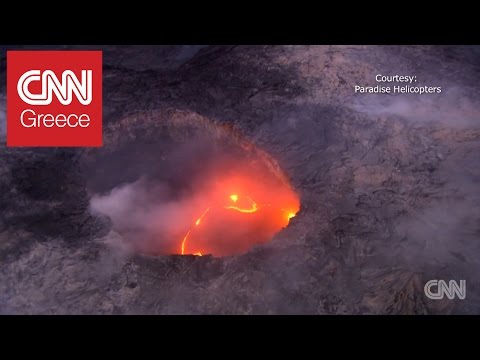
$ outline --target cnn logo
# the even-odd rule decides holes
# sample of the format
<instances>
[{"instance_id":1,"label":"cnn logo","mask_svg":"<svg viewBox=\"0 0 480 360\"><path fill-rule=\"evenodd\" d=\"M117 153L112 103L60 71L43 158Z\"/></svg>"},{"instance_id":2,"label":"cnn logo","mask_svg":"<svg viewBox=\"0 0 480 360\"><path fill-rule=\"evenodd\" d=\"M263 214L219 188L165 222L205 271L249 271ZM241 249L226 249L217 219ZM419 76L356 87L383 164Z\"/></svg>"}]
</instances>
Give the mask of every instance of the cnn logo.
<instances>
[{"instance_id":1,"label":"cnn logo","mask_svg":"<svg viewBox=\"0 0 480 360\"><path fill-rule=\"evenodd\" d=\"M425 295L429 298L435 300L443 299L445 295L448 299L453 300L457 295L460 300L466 299L466 280L460 280L460 284L453 280L450 280L448 284L443 280L430 280L425 284L424 289Z\"/></svg>"},{"instance_id":2,"label":"cnn logo","mask_svg":"<svg viewBox=\"0 0 480 360\"><path fill-rule=\"evenodd\" d=\"M40 70L31 70L24 73L20 78L17 85L17 92L21 99L26 103L32 105L50 105L52 101L52 95L55 94L59 102L63 105L71 105L74 93L78 101L83 105L89 105L92 100L92 70L81 70L81 81L79 81L75 74L70 70L64 71L60 81L52 70L47 70L42 73ZM41 81L41 92L38 94L32 94L29 89L29 85L35 81Z\"/></svg>"},{"instance_id":3,"label":"cnn logo","mask_svg":"<svg viewBox=\"0 0 480 360\"><path fill-rule=\"evenodd\" d=\"M7 51L7 146L79 147L102 146L102 51Z\"/></svg>"}]
</instances>

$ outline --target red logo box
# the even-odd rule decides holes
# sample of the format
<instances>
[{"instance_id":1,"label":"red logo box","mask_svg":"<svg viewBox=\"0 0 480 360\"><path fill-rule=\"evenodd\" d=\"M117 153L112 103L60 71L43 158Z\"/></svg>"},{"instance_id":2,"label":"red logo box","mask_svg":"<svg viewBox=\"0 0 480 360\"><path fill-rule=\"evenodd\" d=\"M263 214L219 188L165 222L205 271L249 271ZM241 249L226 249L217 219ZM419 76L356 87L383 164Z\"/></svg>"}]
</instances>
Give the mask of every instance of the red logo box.
<instances>
[{"instance_id":1,"label":"red logo box","mask_svg":"<svg viewBox=\"0 0 480 360\"><path fill-rule=\"evenodd\" d=\"M21 146L40 147L97 147L102 146L102 51L7 51L7 146L17 147Z\"/></svg>"}]
</instances>

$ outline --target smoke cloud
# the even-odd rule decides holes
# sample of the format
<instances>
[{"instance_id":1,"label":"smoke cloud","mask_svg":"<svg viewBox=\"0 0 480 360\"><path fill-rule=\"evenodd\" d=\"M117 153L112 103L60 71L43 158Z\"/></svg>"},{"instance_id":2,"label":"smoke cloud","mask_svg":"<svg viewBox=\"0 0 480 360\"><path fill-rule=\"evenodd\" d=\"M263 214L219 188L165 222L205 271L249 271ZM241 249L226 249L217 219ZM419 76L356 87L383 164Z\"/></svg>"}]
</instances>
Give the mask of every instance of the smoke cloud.
<instances>
[{"instance_id":1,"label":"smoke cloud","mask_svg":"<svg viewBox=\"0 0 480 360\"><path fill-rule=\"evenodd\" d=\"M108 215L114 224L114 229L132 242L138 250L146 250L152 245L158 244L158 249L169 249L174 253L176 243L172 242L184 229L188 228L192 215L191 210L200 199L190 199L189 204L185 200L175 201L169 201L168 188L166 184L152 182L142 178L137 181L117 187L105 195L94 195L91 200L91 206L93 210Z\"/></svg>"},{"instance_id":2,"label":"smoke cloud","mask_svg":"<svg viewBox=\"0 0 480 360\"><path fill-rule=\"evenodd\" d=\"M354 98L352 108L360 112L364 112L373 115L389 115L398 116L412 122L422 124L437 124L457 128L465 128L480 125L480 110L479 101L472 98L472 90L463 87L455 86L444 87L442 93L438 94L430 94L420 95L416 94L400 95L362 95Z\"/></svg>"}]
</instances>

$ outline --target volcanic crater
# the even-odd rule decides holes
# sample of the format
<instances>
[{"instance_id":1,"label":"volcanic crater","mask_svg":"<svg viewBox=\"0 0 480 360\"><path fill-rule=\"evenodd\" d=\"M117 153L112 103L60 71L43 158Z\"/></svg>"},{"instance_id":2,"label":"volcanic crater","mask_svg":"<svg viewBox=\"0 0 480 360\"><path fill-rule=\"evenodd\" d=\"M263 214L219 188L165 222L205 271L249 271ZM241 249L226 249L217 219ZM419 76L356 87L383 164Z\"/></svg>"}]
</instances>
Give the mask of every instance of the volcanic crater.
<instances>
[{"instance_id":1,"label":"volcanic crater","mask_svg":"<svg viewBox=\"0 0 480 360\"><path fill-rule=\"evenodd\" d=\"M219 124L195 113L173 110L135 113L106 128L104 148L85 151L81 161L92 201L92 209L113 219L113 230L123 236L130 247L139 253L156 254L193 254L199 256L209 254L223 256L245 253L251 246L269 241L272 237L286 226L299 210L299 199L276 160L244 137L239 130L225 124Z\"/></svg>"}]
</instances>

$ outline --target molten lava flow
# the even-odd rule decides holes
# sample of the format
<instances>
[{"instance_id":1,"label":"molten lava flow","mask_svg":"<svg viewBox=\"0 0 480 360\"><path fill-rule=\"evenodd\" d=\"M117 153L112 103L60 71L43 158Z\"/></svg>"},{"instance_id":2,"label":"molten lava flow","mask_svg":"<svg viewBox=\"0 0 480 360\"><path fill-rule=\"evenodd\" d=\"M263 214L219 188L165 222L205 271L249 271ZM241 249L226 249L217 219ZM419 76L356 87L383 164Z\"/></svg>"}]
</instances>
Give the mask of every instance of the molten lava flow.
<instances>
[{"instance_id":1,"label":"molten lava flow","mask_svg":"<svg viewBox=\"0 0 480 360\"><path fill-rule=\"evenodd\" d=\"M185 245L188 238L192 230L193 229L190 229L185 236L181 244L181 254L184 255L185 253ZM208 207L196 221L195 223L195 227L198 227L200 224L204 216L210 211L210 207ZM197 253L193 254L195 255L201 256L203 255L199 252Z\"/></svg>"},{"instance_id":2,"label":"molten lava flow","mask_svg":"<svg viewBox=\"0 0 480 360\"><path fill-rule=\"evenodd\" d=\"M277 231L288 224L290 219L295 216L298 209L298 203L291 201L290 209L281 208L277 207L278 203L267 203L259 206L251 197L235 193L228 196L227 204L221 204L220 200L216 205L212 205L206 208L199 218L195 221L194 225L185 235L181 244L181 254L185 255L187 243L193 231L201 237L195 241L196 243L200 240L206 241L205 236L214 236L217 234L202 233L202 230L196 230L199 226L207 220L206 215L215 211L215 214L208 216L212 220L207 222L207 227L212 221L217 222L217 227L224 226L230 230L238 233L242 233L246 240L241 241L252 241L249 233L243 234L241 229L230 228L228 224L224 224L225 221L233 222L233 226L242 226L240 222L242 218L237 217L243 214L252 214L245 218L243 226L247 227L251 227L259 232L257 235L261 238L267 238L273 235ZM240 244L233 244L229 242L224 242L219 249L227 247L238 247ZM206 247L200 245L202 252L189 252L201 257ZM242 237L233 236L233 240L239 241ZM221 212L226 210L233 215ZM253 214L259 214L252 218ZM234 216L233 213L240 213ZM214 252L210 249L210 253ZM285 214L287 218L285 221ZM218 250L224 252L224 250Z\"/></svg>"},{"instance_id":3,"label":"molten lava flow","mask_svg":"<svg viewBox=\"0 0 480 360\"><path fill-rule=\"evenodd\" d=\"M235 206L229 205L231 206L224 206L225 209L234 210L244 213L252 213L258 210L257 204L249 197L245 197L251 202L251 207L247 209ZM192 227L187 233L183 239L181 246L181 254L184 255L185 253L185 245L189 236L193 229ZM208 207L196 221L195 223L195 227L199 226L202 220L209 211L210 211L211 207ZM236 203L239 198L237 194L233 194L229 197L232 202ZM193 255L202 256L202 252L198 252Z\"/></svg>"},{"instance_id":4,"label":"molten lava flow","mask_svg":"<svg viewBox=\"0 0 480 360\"><path fill-rule=\"evenodd\" d=\"M253 213L257 211L258 209L257 205L251 198L247 196L246 198L251 202L251 204L249 208L242 208L238 206L233 205L225 206L225 209L234 210L244 213ZM237 203L238 199L238 195L234 194L230 196L230 199L235 203Z\"/></svg>"},{"instance_id":5,"label":"molten lava flow","mask_svg":"<svg viewBox=\"0 0 480 360\"><path fill-rule=\"evenodd\" d=\"M191 230L189 230L183 239L181 246L181 254L184 255L184 252L185 244L187 240L189 235L190 235Z\"/></svg>"}]
</instances>

